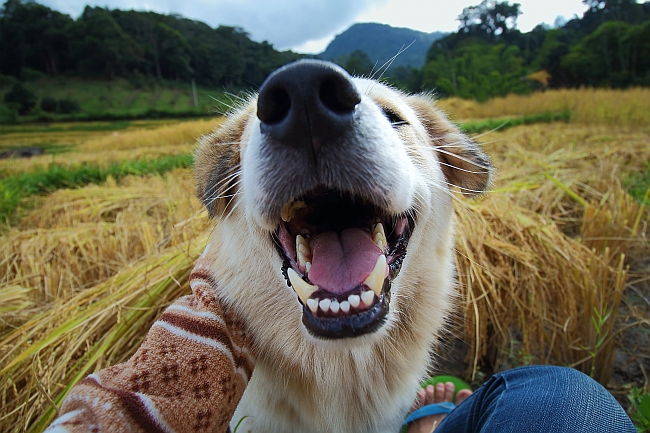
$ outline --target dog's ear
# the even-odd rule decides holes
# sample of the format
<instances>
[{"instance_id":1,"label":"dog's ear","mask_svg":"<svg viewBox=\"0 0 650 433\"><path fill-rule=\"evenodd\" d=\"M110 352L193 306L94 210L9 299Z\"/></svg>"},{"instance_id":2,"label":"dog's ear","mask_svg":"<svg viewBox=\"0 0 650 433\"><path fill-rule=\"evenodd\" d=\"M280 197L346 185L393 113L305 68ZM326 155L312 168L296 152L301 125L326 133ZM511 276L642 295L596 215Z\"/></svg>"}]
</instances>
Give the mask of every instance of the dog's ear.
<instances>
[{"instance_id":1,"label":"dog's ear","mask_svg":"<svg viewBox=\"0 0 650 433\"><path fill-rule=\"evenodd\" d=\"M240 175L240 157L241 139L251 111L245 109L230 115L224 123L215 131L200 138L199 143L194 155L194 167L196 183L196 193L207 209L211 218L227 213L233 204L237 192Z\"/></svg>"},{"instance_id":2,"label":"dog's ear","mask_svg":"<svg viewBox=\"0 0 650 433\"><path fill-rule=\"evenodd\" d=\"M436 105L434 99L429 95L416 95L408 98L409 105L413 108L427 132L433 145L436 149L443 173L450 185L458 187L464 195L473 196L485 192L491 186L493 167L489 158L475 141L460 131Z\"/></svg>"}]
</instances>

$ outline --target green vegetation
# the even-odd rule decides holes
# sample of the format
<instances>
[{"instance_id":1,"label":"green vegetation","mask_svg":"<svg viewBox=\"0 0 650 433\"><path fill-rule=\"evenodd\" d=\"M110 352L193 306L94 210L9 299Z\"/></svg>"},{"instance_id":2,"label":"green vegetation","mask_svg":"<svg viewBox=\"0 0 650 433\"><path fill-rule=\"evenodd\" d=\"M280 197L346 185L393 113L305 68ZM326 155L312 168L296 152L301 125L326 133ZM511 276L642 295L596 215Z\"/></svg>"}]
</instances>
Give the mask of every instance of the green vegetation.
<instances>
[{"instance_id":1,"label":"green vegetation","mask_svg":"<svg viewBox=\"0 0 650 433\"><path fill-rule=\"evenodd\" d=\"M132 83L125 79L117 79L110 81L84 80L76 78L65 79L58 77L41 79L23 83L22 87L35 96L34 100L39 100L39 109L34 109L35 105L23 115L16 118L16 110L13 106L14 114L4 114L0 108L0 123L28 122L73 121L99 121L103 120L175 118L190 117L203 117L222 113L228 109L229 98L222 89L197 86L197 103L195 107L191 83L181 83L173 81L159 81L153 78L140 88L134 87ZM10 87L2 87L0 81L0 93L9 91Z\"/></svg>"},{"instance_id":2,"label":"green vegetation","mask_svg":"<svg viewBox=\"0 0 650 433\"><path fill-rule=\"evenodd\" d=\"M429 50L425 66L420 70L412 69L408 75L397 79L395 83L412 91L422 89L434 89L443 96L455 96L482 101L511 93L523 94L548 88L571 88L583 86L624 88L650 85L650 34L650 3L639 4L634 0L583 0L589 8L581 19L577 17L555 28L539 25L526 34L516 29L517 19L522 12L520 4L490 0L483 0L480 4L465 8L459 16L460 26L458 31L434 42Z\"/></svg>"},{"instance_id":3,"label":"green vegetation","mask_svg":"<svg viewBox=\"0 0 650 433\"><path fill-rule=\"evenodd\" d=\"M6 221L11 218L23 198L33 195L49 193L61 188L75 188L89 184L103 182L110 176L117 180L125 176L130 175L162 174L173 169L190 167L192 163L192 155L175 155L152 159L144 159L112 164L105 168L92 164L84 164L72 169L50 164L47 169L24 173L16 176L0 177L0 221Z\"/></svg>"},{"instance_id":4,"label":"green vegetation","mask_svg":"<svg viewBox=\"0 0 650 433\"><path fill-rule=\"evenodd\" d=\"M571 114L569 110L557 113L545 113L502 119L489 119L471 122L463 123L459 125L462 131L471 134L481 133L486 131L501 130L515 126L532 124L537 123L548 123L558 121L570 122Z\"/></svg>"},{"instance_id":5,"label":"green vegetation","mask_svg":"<svg viewBox=\"0 0 650 433\"><path fill-rule=\"evenodd\" d=\"M648 193L650 190L650 161L644 160L645 170L643 171L627 177L624 182L627 190L634 199L640 202L647 202L648 198Z\"/></svg>"},{"instance_id":6,"label":"green vegetation","mask_svg":"<svg viewBox=\"0 0 650 433\"><path fill-rule=\"evenodd\" d=\"M644 392L638 388L633 387L628 397L633 409L631 416L632 420L633 420L638 433L643 433L650 432L650 393Z\"/></svg>"},{"instance_id":7,"label":"green vegetation","mask_svg":"<svg viewBox=\"0 0 650 433\"><path fill-rule=\"evenodd\" d=\"M44 107L33 99L28 101L21 93L22 102L8 101L0 106L0 122L8 123L20 120L69 120L129 119L198 116L204 116L211 112L224 110L211 97L225 102L224 89L236 93L241 89L260 85L267 75L276 68L300 57L297 53L276 51L268 42L253 42L242 29L225 26L213 28L203 23L179 17L148 12L113 10L87 6L81 16L75 19L29 0L7 0L0 9L0 91L5 95L14 84L32 93L41 101L48 98ZM195 101L193 83L197 85Z\"/></svg>"},{"instance_id":8,"label":"green vegetation","mask_svg":"<svg viewBox=\"0 0 650 433\"><path fill-rule=\"evenodd\" d=\"M114 10L88 6L76 20L30 0L6 0L0 11L0 92L5 95L0 106L0 123L63 120L108 120L205 116L212 112L224 112L232 103L228 92L237 94L243 89L259 86L270 72L280 66L304 56L288 51L279 52L266 42L253 42L242 29L224 26L212 28L206 24L177 16L146 12ZM433 42L427 52L425 66L415 69L411 61L398 65L402 58L409 60L417 48L400 54L391 69L377 72L391 84L411 91L434 90L441 96L454 96L482 101L512 93L524 94L549 88L650 86L650 2L640 4L635 0L583 0L589 8L583 17L556 24L556 29L542 24L525 34L517 30L517 19L523 11L518 3L483 0L480 4L465 8L459 16L460 30ZM358 38L358 49L334 59L350 72L359 75L368 75L378 67L376 53L369 55L367 46L378 46L367 34ZM349 33L392 32L399 30L379 25L359 25ZM417 43L424 46L439 35L418 34ZM394 55L401 50L393 47Z\"/></svg>"}]
</instances>

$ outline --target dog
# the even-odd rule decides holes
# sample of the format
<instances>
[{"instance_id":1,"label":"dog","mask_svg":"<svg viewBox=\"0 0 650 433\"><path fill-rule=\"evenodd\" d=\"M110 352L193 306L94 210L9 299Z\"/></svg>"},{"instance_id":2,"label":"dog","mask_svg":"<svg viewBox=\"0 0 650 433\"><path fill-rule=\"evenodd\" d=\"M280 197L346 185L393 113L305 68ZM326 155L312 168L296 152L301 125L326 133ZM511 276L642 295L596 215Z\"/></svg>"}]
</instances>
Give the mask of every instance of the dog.
<instances>
[{"instance_id":1,"label":"dog","mask_svg":"<svg viewBox=\"0 0 650 433\"><path fill-rule=\"evenodd\" d=\"M89 375L72 389L48 432L117 431L178 432L221 431L256 432L398 432L431 362L430 352L454 304L453 201L456 190L471 197L489 188L493 169L488 157L438 109L431 95L407 95L373 79L354 77L332 63L303 59L280 68L268 77L257 93L232 112L218 130L201 138L195 154L197 193L215 222L208 246L189 277L193 294L179 299L160 316L135 354L126 362Z\"/></svg>"},{"instance_id":2,"label":"dog","mask_svg":"<svg viewBox=\"0 0 650 433\"><path fill-rule=\"evenodd\" d=\"M220 130L203 138L196 153L197 193L218 223L214 235L229 253L212 267L219 280L233 282L221 288L226 298L244 314L258 349L255 371L234 416L232 427L243 418L240 428L255 432L397 432L430 362L429 351L441 331L454 296L452 188L471 196L487 190L493 170L488 157L441 112L430 95L410 96L371 79L353 77L331 63L305 59L279 69L266 80L258 94L234 113Z\"/></svg>"}]
</instances>

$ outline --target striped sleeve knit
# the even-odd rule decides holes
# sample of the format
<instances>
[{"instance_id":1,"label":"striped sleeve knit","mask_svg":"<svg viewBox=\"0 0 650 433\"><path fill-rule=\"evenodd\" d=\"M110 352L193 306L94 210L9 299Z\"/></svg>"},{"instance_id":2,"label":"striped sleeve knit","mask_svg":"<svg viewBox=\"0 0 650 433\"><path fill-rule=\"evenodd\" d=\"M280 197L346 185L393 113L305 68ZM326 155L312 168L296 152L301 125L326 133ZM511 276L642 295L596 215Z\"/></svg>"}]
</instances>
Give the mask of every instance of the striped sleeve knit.
<instances>
[{"instance_id":1,"label":"striped sleeve knit","mask_svg":"<svg viewBox=\"0 0 650 433\"><path fill-rule=\"evenodd\" d=\"M63 402L58 418L47 428L46 433L73 432L225 432L252 373L254 360L250 350L251 342L245 332L244 325L234 312L219 301L215 285L202 256L189 278L193 294L180 299L166 309L153 325L140 348L127 362L94 373L81 380L71 391Z\"/></svg>"}]
</instances>

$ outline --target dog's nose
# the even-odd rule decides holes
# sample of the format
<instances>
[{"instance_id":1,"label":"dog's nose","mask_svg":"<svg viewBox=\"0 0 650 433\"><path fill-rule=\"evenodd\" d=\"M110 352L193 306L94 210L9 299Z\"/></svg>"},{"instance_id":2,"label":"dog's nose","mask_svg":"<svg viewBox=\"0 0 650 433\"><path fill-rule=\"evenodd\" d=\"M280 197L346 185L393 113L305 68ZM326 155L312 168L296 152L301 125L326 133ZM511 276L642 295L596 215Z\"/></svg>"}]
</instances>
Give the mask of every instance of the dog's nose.
<instances>
[{"instance_id":1,"label":"dog's nose","mask_svg":"<svg viewBox=\"0 0 650 433\"><path fill-rule=\"evenodd\" d=\"M341 68L331 63L317 60L302 60L282 67L270 75L261 87L258 97L257 115L261 122L261 132L267 134L283 145L300 148L313 149L314 153L318 153L322 145L326 145L340 137L352 128L354 108L361 102L361 97L354 85L349 74Z\"/></svg>"}]
</instances>

